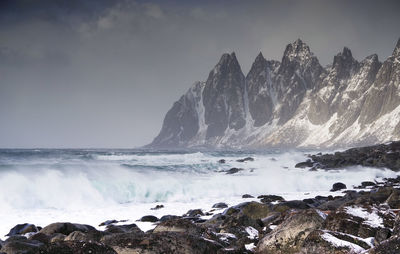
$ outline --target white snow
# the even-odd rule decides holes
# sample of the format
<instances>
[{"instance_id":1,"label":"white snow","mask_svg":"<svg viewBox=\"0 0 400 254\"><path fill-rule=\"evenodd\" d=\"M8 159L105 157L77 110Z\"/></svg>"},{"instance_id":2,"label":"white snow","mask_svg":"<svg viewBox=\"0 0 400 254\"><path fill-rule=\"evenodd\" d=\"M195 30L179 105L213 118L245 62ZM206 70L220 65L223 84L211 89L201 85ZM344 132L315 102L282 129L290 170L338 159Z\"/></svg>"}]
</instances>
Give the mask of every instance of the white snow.
<instances>
[{"instance_id":1,"label":"white snow","mask_svg":"<svg viewBox=\"0 0 400 254\"><path fill-rule=\"evenodd\" d=\"M370 212L365 209L366 208L358 207L346 207L345 209L346 213L347 213L353 216L362 218L364 220L363 223L371 227L377 228L380 227L384 227L383 223L383 219L377 214L377 209L375 208Z\"/></svg>"},{"instance_id":2,"label":"white snow","mask_svg":"<svg viewBox=\"0 0 400 254\"><path fill-rule=\"evenodd\" d=\"M258 230L250 226L249 226L245 228L245 230L249 236L247 237L250 239L254 239L258 238L258 234L259 234Z\"/></svg>"},{"instance_id":3,"label":"white snow","mask_svg":"<svg viewBox=\"0 0 400 254\"><path fill-rule=\"evenodd\" d=\"M256 247L254 243L249 243L251 244L245 244L245 246L246 250L253 251L254 251L254 250Z\"/></svg>"},{"instance_id":4,"label":"white snow","mask_svg":"<svg viewBox=\"0 0 400 254\"><path fill-rule=\"evenodd\" d=\"M365 249L355 244L339 239L330 234L325 232L321 236L324 240L332 244L332 246L340 248L348 248L353 251L357 253L361 253L361 252L365 251Z\"/></svg>"}]
</instances>

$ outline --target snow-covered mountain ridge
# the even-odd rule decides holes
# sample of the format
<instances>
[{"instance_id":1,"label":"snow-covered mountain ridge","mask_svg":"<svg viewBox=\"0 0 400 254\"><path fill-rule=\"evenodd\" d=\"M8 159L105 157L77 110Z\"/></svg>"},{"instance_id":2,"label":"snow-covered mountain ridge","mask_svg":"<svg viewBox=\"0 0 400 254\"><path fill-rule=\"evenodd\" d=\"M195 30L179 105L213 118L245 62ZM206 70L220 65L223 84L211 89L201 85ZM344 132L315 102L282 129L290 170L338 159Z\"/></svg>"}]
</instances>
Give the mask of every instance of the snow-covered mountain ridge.
<instances>
[{"instance_id":1,"label":"snow-covered mountain ridge","mask_svg":"<svg viewBox=\"0 0 400 254\"><path fill-rule=\"evenodd\" d=\"M350 50L346 48L335 56L331 67L324 68L305 43L299 39L287 46L281 61L266 60L261 53L256 58L247 76L244 75L234 53L222 55L221 59L211 71L205 82L197 82L174 104L165 117L161 131L149 146L156 148L180 148L191 147L236 148L293 147L340 147L371 144L400 139L400 38L390 58L381 63L376 55L369 56L360 62L354 59Z\"/></svg>"}]
</instances>

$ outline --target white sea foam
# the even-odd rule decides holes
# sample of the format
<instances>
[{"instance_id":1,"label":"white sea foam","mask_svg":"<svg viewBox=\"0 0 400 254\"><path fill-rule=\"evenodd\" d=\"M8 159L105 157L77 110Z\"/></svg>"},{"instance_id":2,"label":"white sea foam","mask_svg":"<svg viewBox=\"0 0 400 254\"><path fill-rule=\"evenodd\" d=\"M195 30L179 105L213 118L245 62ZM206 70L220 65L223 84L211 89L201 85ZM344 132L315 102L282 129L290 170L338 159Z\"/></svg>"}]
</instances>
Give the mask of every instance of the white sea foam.
<instances>
[{"instance_id":1,"label":"white sea foam","mask_svg":"<svg viewBox=\"0 0 400 254\"><path fill-rule=\"evenodd\" d=\"M11 227L19 223L32 223L43 226L56 221L69 221L96 225L108 219L127 219L132 222L147 214L159 216L167 214L176 214L180 215L193 208L211 209L212 204L223 201L231 205L250 200L240 198L245 193L255 196L263 194L276 194L288 199L301 199L318 195L328 195L332 184L339 181L350 187L364 181L382 177L395 177L395 172L370 168L356 167L341 171L321 171L311 172L305 169L293 168L296 163L305 159L304 153L298 152L244 154L234 153L219 153L153 154L145 153L132 154L116 153L96 154L91 159L61 158L32 158L22 163L15 163L0 168L0 217L2 221L0 236L6 234ZM239 167L245 169L236 174L228 175L223 172L232 167ZM243 163L235 161L250 154L256 160ZM154 211L149 209L162 202L165 208ZM149 229L154 226L148 223L138 223L144 229ZM216 162L222 158L226 160L225 165ZM0 164L6 160L0 157Z\"/></svg>"}]
</instances>

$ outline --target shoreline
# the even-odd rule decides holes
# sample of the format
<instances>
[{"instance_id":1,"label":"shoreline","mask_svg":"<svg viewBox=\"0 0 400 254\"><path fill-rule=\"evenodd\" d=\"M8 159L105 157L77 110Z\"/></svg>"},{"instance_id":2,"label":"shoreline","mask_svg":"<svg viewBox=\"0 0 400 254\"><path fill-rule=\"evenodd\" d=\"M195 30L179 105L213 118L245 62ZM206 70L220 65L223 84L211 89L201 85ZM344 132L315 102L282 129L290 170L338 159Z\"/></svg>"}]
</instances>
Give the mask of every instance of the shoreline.
<instances>
[{"instance_id":1,"label":"shoreline","mask_svg":"<svg viewBox=\"0 0 400 254\"><path fill-rule=\"evenodd\" d=\"M305 193L294 195L295 199L269 194L256 197L243 193L247 197L237 198L233 206L231 202L215 204L216 207L192 207L181 216L169 215L154 217L150 211L166 211L168 207L147 207L149 212L139 221L117 221L122 219L109 215L103 226L80 224L66 222L53 223L42 228L31 224L17 225L10 231L11 235L4 241L0 241L1 252L10 253L18 253L23 250L29 253L189 253L338 253L380 253L400 242L400 177L383 179L379 182L360 182L359 186L347 186L343 189L343 184L336 183L332 187L335 191L327 190L323 193ZM340 170L339 167L324 167L317 158L324 158L324 162L329 166L329 158L336 163L337 157L349 152L345 151L331 155L316 155L310 156L314 161L307 161L299 165L315 170ZM351 165L344 163L343 166L361 165L360 163ZM388 149L388 153L393 155L393 150ZM365 148L354 148L361 152ZM380 147L391 147L387 144ZM382 156L381 151L377 156Z\"/></svg>"}]
</instances>

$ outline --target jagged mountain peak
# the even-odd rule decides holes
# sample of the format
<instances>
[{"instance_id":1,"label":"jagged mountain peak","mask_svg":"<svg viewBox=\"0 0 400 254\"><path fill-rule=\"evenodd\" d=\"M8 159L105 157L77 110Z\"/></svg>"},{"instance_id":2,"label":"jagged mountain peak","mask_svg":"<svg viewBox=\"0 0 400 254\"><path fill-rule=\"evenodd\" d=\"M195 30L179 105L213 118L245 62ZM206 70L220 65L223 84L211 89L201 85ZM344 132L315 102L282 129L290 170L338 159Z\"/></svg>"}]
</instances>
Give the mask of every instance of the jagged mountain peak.
<instances>
[{"instance_id":1,"label":"jagged mountain peak","mask_svg":"<svg viewBox=\"0 0 400 254\"><path fill-rule=\"evenodd\" d=\"M262 52L259 52L259 53L256 58L254 62L255 63L261 62L265 62L266 60L263 55Z\"/></svg>"},{"instance_id":2,"label":"jagged mountain peak","mask_svg":"<svg viewBox=\"0 0 400 254\"><path fill-rule=\"evenodd\" d=\"M351 73L356 71L359 66L359 63L353 57L350 49L346 47L344 47L342 51L335 56L333 62L333 70L337 73L337 77L341 79L348 78Z\"/></svg>"},{"instance_id":3,"label":"jagged mountain peak","mask_svg":"<svg viewBox=\"0 0 400 254\"><path fill-rule=\"evenodd\" d=\"M396 45L392 55L395 56L395 57L400 56L400 38L399 38Z\"/></svg>"},{"instance_id":4,"label":"jagged mountain peak","mask_svg":"<svg viewBox=\"0 0 400 254\"><path fill-rule=\"evenodd\" d=\"M222 71L230 71L237 72L235 71L241 72L241 68L236 56L235 52L231 52L233 53L224 53L221 57L219 61L215 67L211 72L210 75L213 75Z\"/></svg>"},{"instance_id":5,"label":"jagged mountain peak","mask_svg":"<svg viewBox=\"0 0 400 254\"><path fill-rule=\"evenodd\" d=\"M292 61L296 59L297 60L303 61L313 56L313 54L310 49L309 46L300 39L297 39L296 41L287 45L284 54L283 58L288 58Z\"/></svg>"}]
</instances>

